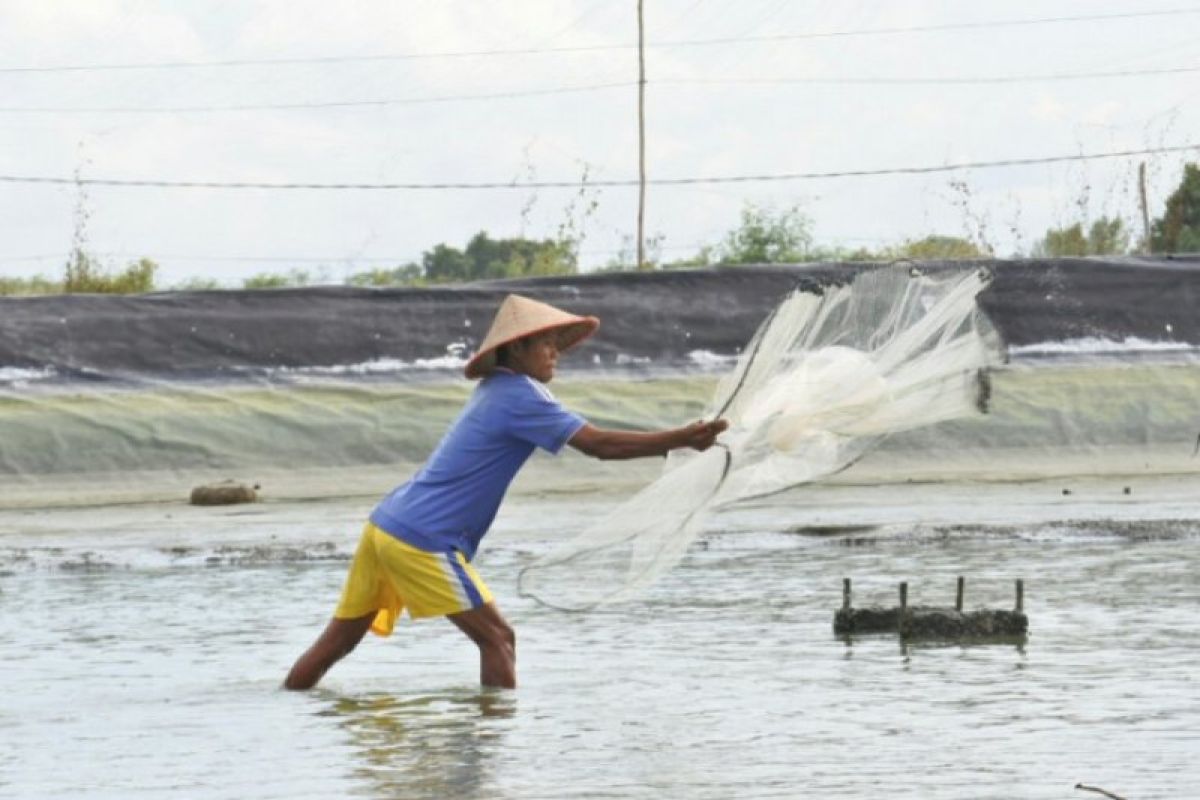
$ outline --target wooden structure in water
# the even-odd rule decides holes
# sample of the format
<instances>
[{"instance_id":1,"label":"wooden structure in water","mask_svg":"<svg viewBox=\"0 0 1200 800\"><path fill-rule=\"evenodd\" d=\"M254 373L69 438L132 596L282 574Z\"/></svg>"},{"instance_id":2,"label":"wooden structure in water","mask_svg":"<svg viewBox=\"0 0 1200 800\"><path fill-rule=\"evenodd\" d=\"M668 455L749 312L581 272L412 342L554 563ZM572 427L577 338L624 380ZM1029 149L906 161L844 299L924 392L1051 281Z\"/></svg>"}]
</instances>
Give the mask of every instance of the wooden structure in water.
<instances>
[{"instance_id":1,"label":"wooden structure in water","mask_svg":"<svg viewBox=\"0 0 1200 800\"><path fill-rule=\"evenodd\" d=\"M965 579L959 576L954 607L909 606L908 601L908 583L899 583L899 605L895 607L874 606L855 608L852 603L851 579L843 579L843 605L834 614L833 631L840 635L876 633L897 633L904 638L978 639L1024 637L1028 630L1028 619L1024 611L1024 581L1019 579L1015 583L1015 602L1013 610L981 608L965 612L963 608Z\"/></svg>"}]
</instances>

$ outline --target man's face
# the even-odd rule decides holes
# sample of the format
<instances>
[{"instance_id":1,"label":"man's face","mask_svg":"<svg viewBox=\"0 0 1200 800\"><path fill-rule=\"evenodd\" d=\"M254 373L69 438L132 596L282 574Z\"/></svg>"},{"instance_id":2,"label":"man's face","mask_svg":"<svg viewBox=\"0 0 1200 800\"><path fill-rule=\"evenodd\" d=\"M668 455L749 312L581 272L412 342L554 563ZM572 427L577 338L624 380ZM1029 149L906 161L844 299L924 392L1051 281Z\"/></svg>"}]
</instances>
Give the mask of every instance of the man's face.
<instances>
[{"instance_id":1,"label":"man's face","mask_svg":"<svg viewBox=\"0 0 1200 800\"><path fill-rule=\"evenodd\" d=\"M554 331L527 337L510 345L510 366L514 371L528 375L543 383L548 383L554 376L558 358L557 335Z\"/></svg>"}]
</instances>

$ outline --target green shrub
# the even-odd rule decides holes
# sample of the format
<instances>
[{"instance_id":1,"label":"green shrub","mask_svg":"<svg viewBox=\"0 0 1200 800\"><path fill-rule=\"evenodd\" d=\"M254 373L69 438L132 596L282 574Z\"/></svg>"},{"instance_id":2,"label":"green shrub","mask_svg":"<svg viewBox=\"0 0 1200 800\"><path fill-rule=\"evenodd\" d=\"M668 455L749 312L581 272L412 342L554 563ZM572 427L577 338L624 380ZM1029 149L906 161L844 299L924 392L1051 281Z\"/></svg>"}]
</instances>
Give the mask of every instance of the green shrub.
<instances>
[{"instance_id":1,"label":"green shrub","mask_svg":"<svg viewBox=\"0 0 1200 800\"><path fill-rule=\"evenodd\" d=\"M423 285L425 282L422 276L423 272L422 268L419 264L411 263L393 269L381 268L376 268L352 274L346 280L347 285L365 287L410 286Z\"/></svg>"},{"instance_id":2,"label":"green shrub","mask_svg":"<svg viewBox=\"0 0 1200 800\"><path fill-rule=\"evenodd\" d=\"M0 296L61 294L63 290L61 282L48 279L39 275L29 278L0 278Z\"/></svg>"},{"instance_id":3,"label":"green shrub","mask_svg":"<svg viewBox=\"0 0 1200 800\"><path fill-rule=\"evenodd\" d=\"M130 294L154 291L154 280L158 265L147 257L129 264L124 270L111 274L104 269L95 258L76 248L72 254L66 266L65 275L60 291L66 293Z\"/></svg>"},{"instance_id":4,"label":"green shrub","mask_svg":"<svg viewBox=\"0 0 1200 800\"><path fill-rule=\"evenodd\" d=\"M314 277L306 270L298 269L293 269L285 273L259 273L243 281L243 288L250 289L266 289L300 287L311 285L314 281Z\"/></svg>"}]
</instances>

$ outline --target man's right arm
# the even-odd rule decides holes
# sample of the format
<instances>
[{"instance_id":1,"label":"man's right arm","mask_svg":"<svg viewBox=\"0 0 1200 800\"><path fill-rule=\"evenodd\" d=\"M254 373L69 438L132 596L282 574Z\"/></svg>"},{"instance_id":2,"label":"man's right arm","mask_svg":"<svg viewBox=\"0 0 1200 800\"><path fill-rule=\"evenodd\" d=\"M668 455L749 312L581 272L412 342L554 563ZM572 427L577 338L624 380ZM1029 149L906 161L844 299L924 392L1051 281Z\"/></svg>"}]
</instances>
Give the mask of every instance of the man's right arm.
<instances>
[{"instance_id":1,"label":"man's right arm","mask_svg":"<svg viewBox=\"0 0 1200 800\"><path fill-rule=\"evenodd\" d=\"M688 447L701 451L711 447L717 436L729 426L724 419L708 422L697 422L680 428L649 432L642 432L602 429L586 423L568 442L572 447L589 456L604 460L621 460L667 454L670 450Z\"/></svg>"}]
</instances>

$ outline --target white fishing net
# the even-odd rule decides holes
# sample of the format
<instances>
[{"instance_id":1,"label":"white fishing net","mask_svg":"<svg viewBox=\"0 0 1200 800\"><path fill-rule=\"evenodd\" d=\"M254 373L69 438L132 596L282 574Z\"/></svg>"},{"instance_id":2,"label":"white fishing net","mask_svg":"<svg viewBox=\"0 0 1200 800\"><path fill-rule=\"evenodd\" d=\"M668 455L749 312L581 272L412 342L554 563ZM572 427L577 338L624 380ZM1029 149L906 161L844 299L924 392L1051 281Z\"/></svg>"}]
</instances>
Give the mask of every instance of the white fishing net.
<instances>
[{"instance_id":1,"label":"white fishing net","mask_svg":"<svg viewBox=\"0 0 1200 800\"><path fill-rule=\"evenodd\" d=\"M561 547L526 567L518 578L518 593L559 609L584 610L634 597L680 560L713 509L747 499L776 493L832 475L850 466L890 433L985 413L987 394L986 368L1003 362L1004 346L975 299L991 279L985 270L923 275L900 265L862 273L850 284L825 289L822 294L795 291L768 316L744 351L733 372L720 382L705 418L724 417L731 423L717 446L705 452L676 451L667 459L662 476Z\"/></svg>"}]
</instances>

